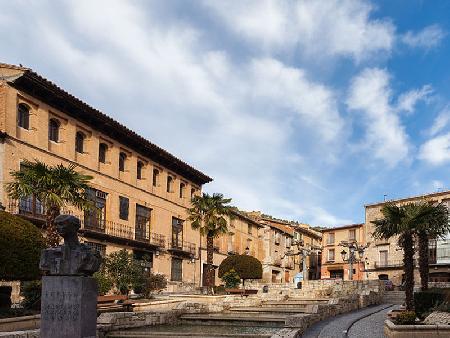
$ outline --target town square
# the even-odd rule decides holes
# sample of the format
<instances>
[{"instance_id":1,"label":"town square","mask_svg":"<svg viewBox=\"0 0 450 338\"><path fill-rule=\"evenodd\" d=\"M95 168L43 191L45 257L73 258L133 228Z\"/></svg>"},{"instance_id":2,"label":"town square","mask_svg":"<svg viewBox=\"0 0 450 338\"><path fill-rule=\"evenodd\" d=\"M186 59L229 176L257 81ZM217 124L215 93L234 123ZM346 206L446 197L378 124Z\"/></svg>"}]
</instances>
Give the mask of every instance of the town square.
<instances>
[{"instance_id":1,"label":"town square","mask_svg":"<svg viewBox=\"0 0 450 338\"><path fill-rule=\"evenodd\" d=\"M373 337L377 338L450 337L450 77L450 1L300 0L197 1L91 0L0 0L0 327L0 338L212 337L281 338Z\"/></svg>"}]
</instances>

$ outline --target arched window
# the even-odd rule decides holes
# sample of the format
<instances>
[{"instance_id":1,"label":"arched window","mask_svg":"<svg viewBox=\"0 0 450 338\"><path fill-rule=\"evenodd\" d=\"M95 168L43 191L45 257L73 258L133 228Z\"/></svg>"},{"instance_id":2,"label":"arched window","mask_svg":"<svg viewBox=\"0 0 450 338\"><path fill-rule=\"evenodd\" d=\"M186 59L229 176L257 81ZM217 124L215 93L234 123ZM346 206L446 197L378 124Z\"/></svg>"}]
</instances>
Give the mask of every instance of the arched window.
<instances>
[{"instance_id":1,"label":"arched window","mask_svg":"<svg viewBox=\"0 0 450 338\"><path fill-rule=\"evenodd\" d=\"M191 190L191 199L195 196L196 190L197 189L193 188Z\"/></svg>"},{"instance_id":2,"label":"arched window","mask_svg":"<svg viewBox=\"0 0 450 338\"><path fill-rule=\"evenodd\" d=\"M119 157L119 171L124 172L125 170L125 164L127 156L124 152L120 152Z\"/></svg>"},{"instance_id":3,"label":"arched window","mask_svg":"<svg viewBox=\"0 0 450 338\"><path fill-rule=\"evenodd\" d=\"M138 161L137 164L137 179L142 179L142 173L144 165L145 164L141 161Z\"/></svg>"},{"instance_id":4,"label":"arched window","mask_svg":"<svg viewBox=\"0 0 450 338\"><path fill-rule=\"evenodd\" d=\"M156 187L158 186L158 184L159 170L157 169L153 169L153 186Z\"/></svg>"},{"instance_id":5,"label":"arched window","mask_svg":"<svg viewBox=\"0 0 450 338\"><path fill-rule=\"evenodd\" d=\"M167 192L172 192L173 190L173 177L169 175L167 178Z\"/></svg>"},{"instance_id":6,"label":"arched window","mask_svg":"<svg viewBox=\"0 0 450 338\"><path fill-rule=\"evenodd\" d=\"M29 129L29 125L30 107L25 104L22 103L18 105L17 120L18 126L25 129Z\"/></svg>"},{"instance_id":7,"label":"arched window","mask_svg":"<svg viewBox=\"0 0 450 338\"><path fill-rule=\"evenodd\" d=\"M106 155L108 148L107 144L103 143L100 143L99 146L99 162L102 163L106 163Z\"/></svg>"},{"instance_id":8,"label":"arched window","mask_svg":"<svg viewBox=\"0 0 450 338\"><path fill-rule=\"evenodd\" d=\"M184 198L185 192L185 190L186 184L182 182L181 181L180 186L179 197L182 198Z\"/></svg>"},{"instance_id":9,"label":"arched window","mask_svg":"<svg viewBox=\"0 0 450 338\"><path fill-rule=\"evenodd\" d=\"M60 124L59 120L53 118L49 120L49 140L51 141L58 142L59 140L59 134Z\"/></svg>"},{"instance_id":10,"label":"arched window","mask_svg":"<svg viewBox=\"0 0 450 338\"><path fill-rule=\"evenodd\" d=\"M80 153L84 153L84 145L85 135L81 132L78 131L76 134L75 147L76 152Z\"/></svg>"}]
</instances>

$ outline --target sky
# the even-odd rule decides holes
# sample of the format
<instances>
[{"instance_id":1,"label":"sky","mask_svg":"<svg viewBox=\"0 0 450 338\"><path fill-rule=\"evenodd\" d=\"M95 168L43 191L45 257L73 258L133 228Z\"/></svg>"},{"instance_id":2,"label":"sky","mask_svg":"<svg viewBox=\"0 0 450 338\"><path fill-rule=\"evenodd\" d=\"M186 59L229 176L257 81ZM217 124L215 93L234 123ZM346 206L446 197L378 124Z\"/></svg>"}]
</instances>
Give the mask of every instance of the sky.
<instances>
[{"instance_id":1,"label":"sky","mask_svg":"<svg viewBox=\"0 0 450 338\"><path fill-rule=\"evenodd\" d=\"M449 188L450 144L450 1L389 0L383 1L353 0L290 1L248 0L170 0L160 1L78 0L74 1L18 0L0 0L0 62L25 65L212 177L214 181L204 186L206 192L219 192L233 199L233 204L243 210L259 210L274 217L325 226L364 222L364 204L432 192Z\"/></svg>"}]
</instances>

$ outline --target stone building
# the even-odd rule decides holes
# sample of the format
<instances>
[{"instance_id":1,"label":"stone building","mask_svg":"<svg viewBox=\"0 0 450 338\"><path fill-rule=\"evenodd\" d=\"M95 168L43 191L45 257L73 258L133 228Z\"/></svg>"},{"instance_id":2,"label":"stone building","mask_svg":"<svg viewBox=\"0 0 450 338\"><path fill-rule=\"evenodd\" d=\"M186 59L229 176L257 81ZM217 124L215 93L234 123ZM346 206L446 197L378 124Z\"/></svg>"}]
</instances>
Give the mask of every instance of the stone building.
<instances>
[{"instance_id":1,"label":"stone building","mask_svg":"<svg viewBox=\"0 0 450 338\"><path fill-rule=\"evenodd\" d=\"M310 280L321 279L322 249L322 233L311 228L311 226L307 224L301 223L291 223L294 233L293 240L294 238L294 244L299 244L295 249L297 252L302 250L303 248L306 249L307 256L306 261L306 266L308 274L307 279ZM302 264L300 256L299 258L295 258L298 262L299 267L299 271L302 272Z\"/></svg>"},{"instance_id":2,"label":"stone building","mask_svg":"<svg viewBox=\"0 0 450 338\"><path fill-rule=\"evenodd\" d=\"M399 238L395 237L385 240L374 239L372 235L374 228L372 221L383 217L381 210L383 206L388 202L382 202L365 205L365 215L364 234L366 241L371 243L366 250L365 256L367 257L366 266L368 279L389 279L396 285L401 285L403 278L403 251L397 244ZM450 282L450 239L448 235L446 239L430 239L429 247L430 265L430 282ZM434 203L444 202L449 208L450 204L450 191L445 191L387 201L399 205L411 202L428 201ZM416 260L415 279L416 284L420 284L420 279L418 271L417 261Z\"/></svg>"},{"instance_id":3,"label":"stone building","mask_svg":"<svg viewBox=\"0 0 450 338\"><path fill-rule=\"evenodd\" d=\"M342 258L341 253L344 249L348 254L348 249L341 245L340 245L342 241L355 242L359 245L364 245L366 241L364 234L363 224L353 224L337 227L329 228L322 230L322 244L323 248L322 252L321 279L336 278L347 280L349 279L349 273L350 265ZM353 280L364 280L364 262L358 262L353 264Z\"/></svg>"},{"instance_id":4,"label":"stone building","mask_svg":"<svg viewBox=\"0 0 450 338\"><path fill-rule=\"evenodd\" d=\"M84 212L74 209L64 210L79 217L82 222L82 235L85 242L103 255L125 248L139 258L148 255L153 270L165 274L170 281L169 289L197 285L201 267L192 258L198 255L199 237L198 232L192 230L186 219L191 197L201 193L202 185L211 181L211 178L130 130L121 124L75 97L48 80L26 68L0 64L0 202L11 212L28 218L38 225L42 224L45 211L39 201L32 197L19 201L8 200L3 183L11 181L10 171L19 170L24 159L37 159L50 165L63 164L78 164L77 170L93 176L91 195L99 212Z\"/></svg>"}]
</instances>

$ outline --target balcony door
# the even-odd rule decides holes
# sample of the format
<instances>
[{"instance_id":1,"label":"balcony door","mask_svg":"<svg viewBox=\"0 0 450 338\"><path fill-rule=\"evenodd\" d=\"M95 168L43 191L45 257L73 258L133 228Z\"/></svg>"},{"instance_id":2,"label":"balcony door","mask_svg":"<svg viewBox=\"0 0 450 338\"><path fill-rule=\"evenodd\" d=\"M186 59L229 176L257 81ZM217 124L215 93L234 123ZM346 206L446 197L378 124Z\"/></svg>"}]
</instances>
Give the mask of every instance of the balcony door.
<instances>
[{"instance_id":1,"label":"balcony door","mask_svg":"<svg viewBox=\"0 0 450 338\"><path fill-rule=\"evenodd\" d=\"M388 265L388 251L386 250L382 250L379 252L380 258L380 266L385 267Z\"/></svg>"},{"instance_id":2,"label":"balcony door","mask_svg":"<svg viewBox=\"0 0 450 338\"><path fill-rule=\"evenodd\" d=\"M183 221L180 219L173 217L172 220L172 248L176 248L177 249L182 250L183 246Z\"/></svg>"},{"instance_id":3,"label":"balcony door","mask_svg":"<svg viewBox=\"0 0 450 338\"><path fill-rule=\"evenodd\" d=\"M135 235L136 239L149 239L151 210L151 209L148 208L137 204L136 207L136 214L135 231Z\"/></svg>"},{"instance_id":4,"label":"balcony door","mask_svg":"<svg viewBox=\"0 0 450 338\"><path fill-rule=\"evenodd\" d=\"M107 193L99 190L93 189L89 189L88 194L90 199L94 205L94 209L90 210L85 210L84 215L84 227L94 230L101 231L105 231L106 209L106 199Z\"/></svg>"}]
</instances>

